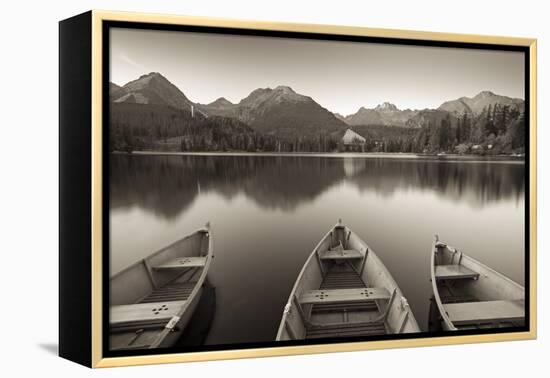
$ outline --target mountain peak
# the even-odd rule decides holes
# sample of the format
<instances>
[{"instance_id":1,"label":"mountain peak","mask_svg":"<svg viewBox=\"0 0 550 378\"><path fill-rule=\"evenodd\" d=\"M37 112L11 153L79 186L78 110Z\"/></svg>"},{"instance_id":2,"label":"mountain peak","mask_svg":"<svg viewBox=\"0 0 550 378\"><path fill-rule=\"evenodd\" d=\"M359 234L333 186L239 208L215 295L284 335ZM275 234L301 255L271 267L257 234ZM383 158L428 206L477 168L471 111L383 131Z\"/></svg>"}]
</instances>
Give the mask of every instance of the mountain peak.
<instances>
[{"instance_id":1,"label":"mountain peak","mask_svg":"<svg viewBox=\"0 0 550 378\"><path fill-rule=\"evenodd\" d=\"M293 102L291 103L305 102L314 101L310 97L302 95L296 92L289 86L279 85L272 92L270 96L273 101L278 102Z\"/></svg>"},{"instance_id":2,"label":"mountain peak","mask_svg":"<svg viewBox=\"0 0 550 378\"><path fill-rule=\"evenodd\" d=\"M243 105L245 104L249 106L258 106L263 103L274 102L272 103L290 102L294 103L312 101L311 98L297 93L289 86L279 85L273 89L269 88L259 88L253 91L245 98L240 101L239 104Z\"/></svg>"},{"instance_id":3,"label":"mountain peak","mask_svg":"<svg viewBox=\"0 0 550 378\"><path fill-rule=\"evenodd\" d=\"M167 80L161 73L157 72L151 72L149 73L141 76L153 77L152 78L156 77L165 79L166 80Z\"/></svg>"},{"instance_id":4,"label":"mountain peak","mask_svg":"<svg viewBox=\"0 0 550 378\"><path fill-rule=\"evenodd\" d=\"M282 85L279 85L273 90L276 91L284 93L294 94L296 93L291 87Z\"/></svg>"},{"instance_id":5,"label":"mountain peak","mask_svg":"<svg viewBox=\"0 0 550 378\"><path fill-rule=\"evenodd\" d=\"M256 96L265 94L269 93L273 91L272 89L268 87L269 88L258 88L252 91L249 95L250 96Z\"/></svg>"},{"instance_id":6,"label":"mountain peak","mask_svg":"<svg viewBox=\"0 0 550 378\"><path fill-rule=\"evenodd\" d=\"M158 72L149 72L151 73L141 75L136 81L139 80L144 80L156 78L162 78L166 80L167 80L163 75Z\"/></svg>"},{"instance_id":7,"label":"mountain peak","mask_svg":"<svg viewBox=\"0 0 550 378\"><path fill-rule=\"evenodd\" d=\"M147 104L168 105L176 108L188 110L193 103L173 84L161 74L158 72L150 72L150 73L142 75L137 79L129 82L123 86L120 90L116 91L116 97L112 101L119 102L124 102L137 101L138 103Z\"/></svg>"},{"instance_id":8,"label":"mountain peak","mask_svg":"<svg viewBox=\"0 0 550 378\"><path fill-rule=\"evenodd\" d=\"M141 75L138 79L131 81L123 86L129 90L134 90L142 88L147 86L154 82L158 82L167 83L170 85L172 85L163 75L157 72L149 72L151 73Z\"/></svg>"},{"instance_id":9,"label":"mountain peak","mask_svg":"<svg viewBox=\"0 0 550 378\"><path fill-rule=\"evenodd\" d=\"M482 91L473 98L487 98L496 96L496 94L490 91L486 90L484 91Z\"/></svg>"},{"instance_id":10,"label":"mountain peak","mask_svg":"<svg viewBox=\"0 0 550 378\"><path fill-rule=\"evenodd\" d=\"M398 111L399 109L393 104L389 102L385 102L381 104L376 106L375 110L380 111Z\"/></svg>"},{"instance_id":11,"label":"mountain peak","mask_svg":"<svg viewBox=\"0 0 550 378\"><path fill-rule=\"evenodd\" d=\"M378 105L374 108L366 108L363 106L354 114L348 115L346 118L346 123L350 125L375 125L398 126L406 126L407 119L408 120L418 112L409 109L401 110L395 105L389 102L384 102Z\"/></svg>"},{"instance_id":12,"label":"mountain peak","mask_svg":"<svg viewBox=\"0 0 550 378\"><path fill-rule=\"evenodd\" d=\"M224 97L220 97L208 105L211 106L229 106L234 104L232 103Z\"/></svg>"}]
</instances>

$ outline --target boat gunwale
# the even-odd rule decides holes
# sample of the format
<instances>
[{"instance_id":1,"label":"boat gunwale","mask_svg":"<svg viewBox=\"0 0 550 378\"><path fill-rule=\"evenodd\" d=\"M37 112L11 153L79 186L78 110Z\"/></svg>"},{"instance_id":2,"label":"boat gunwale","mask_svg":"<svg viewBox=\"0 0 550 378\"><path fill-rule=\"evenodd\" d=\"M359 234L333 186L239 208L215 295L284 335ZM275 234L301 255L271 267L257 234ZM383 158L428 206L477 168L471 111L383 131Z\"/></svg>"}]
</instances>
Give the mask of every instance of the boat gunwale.
<instances>
[{"instance_id":1,"label":"boat gunwale","mask_svg":"<svg viewBox=\"0 0 550 378\"><path fill-rule=\"evenodd\" d=\"M322 243L329 237L336 227L340 225L338 222L336 225L329 229L329 230L320 240L309 255L302 267L296 279L287 301L284 307L288 306L292 307L292 304L294 296L299 284L301 281L304 274L305 270L309 265L316 254ZM280 338L284 329L287 317L287 313L285 310L278 329L276 341L280 341Z\"/></svg>"},{"instance_id":2,"label":"boat gunwale","mask_svg":"<svg viewBox=\"0 0 550 378\"><path fill-rule=\"evenodd\" d=\"M450 245L446 245L448 249L454 252L462 254L462 259L468 260L495 275L520 289L525 290L524 286L521 285L504 274L490 267L476 259Z\"/></svg>"},{"instance_id":3,"label":"boat gunwale","mask_svg":"<svg viewBox=\"0 0 550 378\"><path fill-rule=\"evenodd\" d=\"M345 227L365 246L365 256L362 258L368 258L373 259L377 261L377 266L380 271L383 271L386 276L385 278L388 282L389 286L393 286L390 292L394 291L394 295L396 298L399 297L405 300L409 309L403 309L403 311L407 311L408 313L406 321L413 322L416 327L417 332L421 332L420 326L419 326L413 311L406 297L400 288L400 287L389 270L374 250L357 234L349 228ZM368 286L367 282L364 283Z\"/></svg>"},{"instance_id":4,"label":"boat gunwale","mask_svg":"<svg viewBox=\"0 0 550 378\"><path fill-rule=\"evenodd\" d=\"M154 252L124 268L115 274L109 279L110 281L125 273L133 268L142 264L152 257L156 256L169 249L189 239L199 233L207 231L208 232L212 232L204 226L189 234Z\"/></svg>"},{"instance_id":5,"label":"boat gunwale","mask_svg":"<svg viewBox=\"0 0 550 378\"><path fill-rule=\"evenodd\" d=\"M439 313L446 325L451 330L458 330L450 320L443 306L439 293L439 289L435 275L435 267L436 243L440 241L436 234L433 239L432 244L430 263L430 270L432 289L435 301L439 311Z\"/></svg>"}]
</instances>

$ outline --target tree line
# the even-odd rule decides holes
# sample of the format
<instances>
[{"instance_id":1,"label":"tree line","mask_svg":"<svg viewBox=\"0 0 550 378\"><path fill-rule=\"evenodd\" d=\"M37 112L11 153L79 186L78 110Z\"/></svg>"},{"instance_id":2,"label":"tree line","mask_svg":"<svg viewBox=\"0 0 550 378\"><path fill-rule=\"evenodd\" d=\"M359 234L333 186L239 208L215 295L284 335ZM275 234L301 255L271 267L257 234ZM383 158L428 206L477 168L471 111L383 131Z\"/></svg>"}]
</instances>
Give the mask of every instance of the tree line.
<instances>
[{"instance_id":1,"label":"tree line","mask_svg":"<svg viewBox=\"0 0 550 378\"><path fill-rule=\"evenodd\" d=\"M412 152L425 153L437 153L441 152L452 153L460 153L497 154L517 152L523 152L525 143L525 113L509 106L496 104L485 107L480 115L476 116L467 113L454 117L449 114L438 124L431 122L422 127L411 142Z\"/></svg>"},{"instance_id":2,"label":"tree line","mask_svg":"<svg viewBox=\"0 0 550 378\"><path fill-rule=\"evenodd\" d=\"M519 111L514 107L498 104L484 108L481 114L476 116L466 113L459 115L448 114L440 119L428 116L421 128L411 128L377 125L349 127L367 139L364 144L344 145L342 139L345 130L329 133L318 133L311 132L299 134L303 131L297 128L294 135L281 135L257 132L239 120L225 117L194 115L187 111L157 105L121 104L112 103L110 111L109 145L110 151L162 150L192 152L209 151L286 152L334 152L338 151L379 152L487 154L520 153L524 151L525 143L525 113Z\"/></svg>"},{"instance_id":3,"label":"tree line","mask_svg":"<svg viewBox=\"0 0 550 378\"><path fill-rule=\"evenodd\" d=\"M406 131L401 128L400 132L390 132L393 127L383 126L378 126L382 132L374 136L368 134L374 128L370 126L356 127L352 128L367 139L364 145L359 144L346 148L353 151L422 153L495 154L524 153L525 144L525 111L520 112L517 108L504 105L495 104L494 106L489 105L477 116L467 113L459 115L447 114L439 120L434 117L430 118L419 128Z\"/></svg>"}]
</instances>

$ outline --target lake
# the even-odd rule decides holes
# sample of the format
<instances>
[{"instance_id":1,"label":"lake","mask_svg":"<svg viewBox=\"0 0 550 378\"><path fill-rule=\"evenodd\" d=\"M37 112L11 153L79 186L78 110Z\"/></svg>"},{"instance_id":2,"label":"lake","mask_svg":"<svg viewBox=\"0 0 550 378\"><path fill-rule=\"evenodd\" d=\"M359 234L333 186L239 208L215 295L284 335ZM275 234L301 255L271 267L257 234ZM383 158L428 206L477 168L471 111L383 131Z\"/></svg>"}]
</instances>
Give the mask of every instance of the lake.
<instances>
[{"instance_id":1,"label":"lake","mask_svg":"<svg viewBox=\"0 0 550 378\"><path fill-rule=\"evenodd\" d=\"M321 238L340 218L375 251L392 274L407 298L421 328L427 330L430 292L429 263L431 243L436 232L444 241L524 285L524 230L525 164L520 161L409 159L386 158L357 155L309 156L260 156L194 155L170 156L110 155L110 211L111 275L211 221L214 238L214 259L207 279L215 289L215 314L205 344L222 344L273 341L290 291L307 257Z\"/></svg>"}]
</instances>

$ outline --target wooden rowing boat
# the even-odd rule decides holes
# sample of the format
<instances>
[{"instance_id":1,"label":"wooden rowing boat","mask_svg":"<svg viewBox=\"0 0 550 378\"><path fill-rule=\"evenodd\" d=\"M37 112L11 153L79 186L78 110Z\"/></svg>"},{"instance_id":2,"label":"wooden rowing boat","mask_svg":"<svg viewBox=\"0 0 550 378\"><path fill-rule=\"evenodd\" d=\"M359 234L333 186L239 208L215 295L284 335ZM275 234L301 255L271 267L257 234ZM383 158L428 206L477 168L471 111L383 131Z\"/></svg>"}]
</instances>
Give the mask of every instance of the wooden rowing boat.
<instances>
[{"instance_id":1,"label":"wooden rowing boat","mask_svg":"<svg viewBox=\"0 0 550 378\"><path fill-rule=\"evenodd\" d=\"M394 279L373 250L358 236L347 227L340 220L320 241L306 261L289 296L278 331L276 340L290 340L380 335L401 333L420 332L419 327L406 299Z\"/></svg>"},{"instance_id":2,"label":"wooden rowing boat","mask_svg":"<svg viewBox=\"0 0 550 378\"><path fill-rule=\"evenodd\" d=\"M110 314L109 318L110 346L111 350L156 348L171 346L177 341L188 323L199 301L213 255L213 236L208 223L205 227L148 256L113 276L110 281Z\"/></svg>"},{"instance_id":3,"label":"wooden rowing boat","mask_svg":"<svg viewBox=\"0 0 550 378\"><path fill-rule=\"evenodd\" d=\"M522 326L525 322L525 316L524 287L460 251L440 241L436 234L432 245L431 258L431 280L433 292L432 307L430 311L430 323L429 327L431 331L446 330L492 328Z\"/></svg>"}]
</instances>

